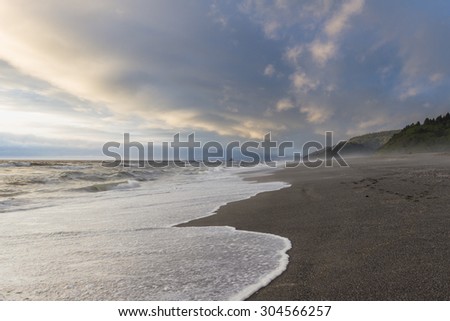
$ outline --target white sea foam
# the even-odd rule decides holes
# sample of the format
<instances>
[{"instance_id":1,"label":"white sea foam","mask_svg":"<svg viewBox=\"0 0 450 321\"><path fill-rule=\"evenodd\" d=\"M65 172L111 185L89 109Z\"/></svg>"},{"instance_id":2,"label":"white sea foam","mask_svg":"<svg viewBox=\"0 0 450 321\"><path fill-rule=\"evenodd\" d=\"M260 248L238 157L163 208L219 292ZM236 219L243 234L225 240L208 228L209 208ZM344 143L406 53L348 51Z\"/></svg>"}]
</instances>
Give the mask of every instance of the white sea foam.
<instances>
[{"instance_id":1,"label":"white sea foam","mask_svg":"<svg viewBox=\"0 0 450 321\"><path fill-rule=\"evenodd\" d=\"M290 241L278 236L254 232L238 231L230 227L215 227L177 228L173 226L183 222L209 215L221 205L250 197L261 192L280 189L289 186L281 182L258 183L245 181L236 174L250 169L221 169L207 170L185 169L162 176L156 181L138 182L131 180L99 193L62 192L57 198L46 199L47 207L0 213L0 247L2 251L0 263L0 291L5 299L62 300L239 300L247 297L284 271L288 261L287 251L290 247ZM189 170L191 175L185 175Z\"/></svg>"}]
</instances>

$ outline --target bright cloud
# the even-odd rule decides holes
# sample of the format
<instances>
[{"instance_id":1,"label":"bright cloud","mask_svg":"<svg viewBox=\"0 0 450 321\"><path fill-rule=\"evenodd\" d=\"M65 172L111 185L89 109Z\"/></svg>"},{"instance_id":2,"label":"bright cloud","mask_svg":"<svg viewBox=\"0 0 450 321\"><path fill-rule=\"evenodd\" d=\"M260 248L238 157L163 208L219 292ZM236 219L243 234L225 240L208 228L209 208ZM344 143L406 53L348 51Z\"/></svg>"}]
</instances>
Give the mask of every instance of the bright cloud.
<instances>
[{"instance_id":1,"label":"bright cloud","mask_svg":"<svg viewBox=\"0 0 450 321\"><path fill-rule=\"evenodd\" d=\"M306 114L306 118L309 123L316 124L322 124L329 119L329 118L332 114L333 113L329 110L323 107L313 105L309 105L307 106L303 106L300 108L300 112L304 114Z\"/></svg>"},{"instance_id":2,"label":"bright cloud","mask_svg":"<svg viewBox=\"0 0 450 321\"><path fill-rule=\"evenodd\" d=\"M309 49L314 59L319 65L324 66L328 61L336 55L339 41L339 37L347 26L351 17L361 12L364 5L364 0L346 0L342 5L338 11L334 14L325 22L324 31L324 35L322 35L311 43ZM320 39L325 38L326 40Z\"/></svg>"},{"instance_id":3,"label":"bright cloud","mask_svg":"<svg viewBox=\"0 0 450 321\"><path fill-rule=\"evenodd\" d=\"M325 33L331 38L335 37L342 33L347 24L349 20L352 16L361 12L364 6L364 0L347 0L335 14L326 22L325 27Z\"/></svg>"},{"instance_id":4,"label":"bright cloud","mask_svg":"<svg viewBox=\"0 0 450 321\"><path fill-rule=\"evenodd\" d=\"M307 92L310 90L314 89L318 86L318 82L308 77L305 73L298 71L291 75L290 80L291 78L293 88L297 91Z\"/></svg>"},{"instance_id":5,"label":"bright cloud","mask_svg":"<svg viewBox=\"0 0 450 321\"><path fill-rule=\"evenodd\" d=\"M280 111L284 111L289 110L294 108L294 105L290 99L282 99L278 101L276 106L276 110L282 112Z\"/></svg>"},{"instance_id":6,"label":"bright cloud","mask_svg":"<svg viewBox=\"0 0 450 321\"><path fill-rule=\"evenodd\" d=\"M314 42L310 44L309 49L315 61L322 66L330 59L336 55L337 49L335 43L334 43L330 41L326 42L318 41L314 41Z\"/></svg>"}]
</instances>

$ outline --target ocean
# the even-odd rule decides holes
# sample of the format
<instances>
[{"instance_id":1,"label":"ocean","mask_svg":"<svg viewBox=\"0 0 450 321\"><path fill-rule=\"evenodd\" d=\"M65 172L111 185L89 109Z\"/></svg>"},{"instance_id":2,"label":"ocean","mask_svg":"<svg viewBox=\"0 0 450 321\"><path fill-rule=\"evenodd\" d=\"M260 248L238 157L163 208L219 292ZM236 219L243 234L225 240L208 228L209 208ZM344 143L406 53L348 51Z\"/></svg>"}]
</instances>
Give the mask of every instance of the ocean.
<instances>
[{"instance_id":1,"label":"ocean","mask_svg":"<svg viewBox=\"0 0 450 321\"><path fill-rule=\"evenodd\" d=\"M275 170L266 167L246 168L218 168L194 167L140 168L136 166L115 168L103 168L99 162L75 161L0 161L0 300L243 300L283 272L288 264L287 251L291 245L288 239L276 235L236 230L232 227L174 227L181 223L213 214L221 205L251 197L259 193L289 187L284 181L259 183L242 179L244 175L259 175Z\"/></svg>"}]
</instances>

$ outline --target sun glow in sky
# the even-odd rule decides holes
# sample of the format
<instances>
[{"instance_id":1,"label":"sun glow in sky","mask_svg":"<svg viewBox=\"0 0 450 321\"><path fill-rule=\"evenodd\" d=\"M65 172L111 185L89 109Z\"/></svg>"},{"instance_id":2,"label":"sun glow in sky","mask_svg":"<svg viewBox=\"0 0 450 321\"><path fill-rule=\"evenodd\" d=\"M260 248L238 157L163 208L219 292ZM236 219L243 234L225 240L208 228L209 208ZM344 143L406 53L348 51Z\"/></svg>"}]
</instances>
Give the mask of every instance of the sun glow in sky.
<instances>
[{"instance_id":1,"label":"sun glow in sky","mask_svg":"<svg viewBox=\"0 0 450 321\"><path fill-rule=\"evenodd\" d=\"M177 132L187 133L195 132L203 139L241 140L250 139L260 140L269 130L277 140L293 140L300 144L331 129L340 140L363 133L400 128L409 123L450 111L450 42L449 1L328 0L308 1L296 0L186 1L176 0L128 1L110 0L90 2L46 0L38 1L0 0L0 157L47 155L45 151L68 145L81 156L97 154L104 142L120 139L125 131L147 141L169 140Z\"/></svg>"}]
</instances>

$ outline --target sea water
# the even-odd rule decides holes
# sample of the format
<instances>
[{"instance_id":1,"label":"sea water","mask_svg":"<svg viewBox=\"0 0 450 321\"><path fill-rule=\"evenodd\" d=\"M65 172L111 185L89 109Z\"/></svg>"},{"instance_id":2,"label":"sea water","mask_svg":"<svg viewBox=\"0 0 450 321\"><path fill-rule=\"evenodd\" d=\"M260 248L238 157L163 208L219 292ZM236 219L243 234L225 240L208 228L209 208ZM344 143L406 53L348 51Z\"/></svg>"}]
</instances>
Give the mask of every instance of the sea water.
<instances>
[{"instance_id":1,"label":"sea water","mask_svg":"<svg viewBox=\"0 0 450 321\"><path fill-rule=\"evenodd\" d=\"M105 168L94 162L3 162L0 166L0 299L7 300L237 300L244 299L282 273L289 262L286 252L290 247L290 240L274 235L236 230L231 227L173 227L178 224L209 215L226 203L251 197L261 192L276 190L289 186L282 182L258 183L244 180L241 174L251 170L247 168L199 168L195 167L141 168L134 166L127 168Z\"/></svg>"}]
</instances>

